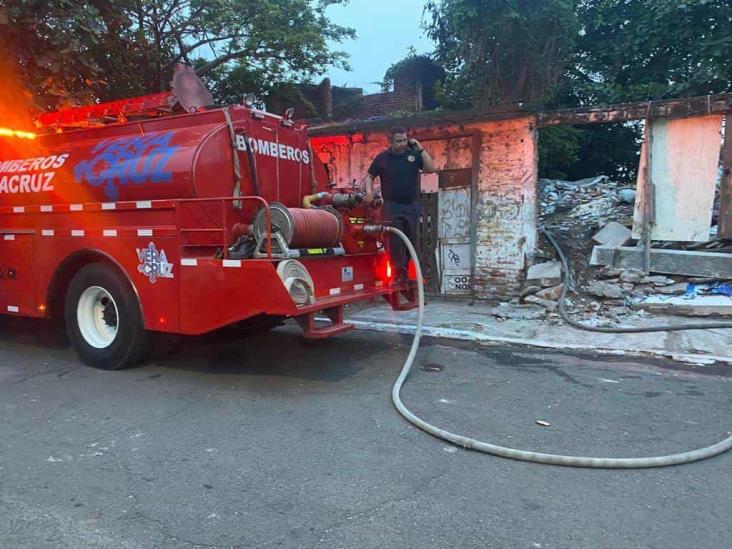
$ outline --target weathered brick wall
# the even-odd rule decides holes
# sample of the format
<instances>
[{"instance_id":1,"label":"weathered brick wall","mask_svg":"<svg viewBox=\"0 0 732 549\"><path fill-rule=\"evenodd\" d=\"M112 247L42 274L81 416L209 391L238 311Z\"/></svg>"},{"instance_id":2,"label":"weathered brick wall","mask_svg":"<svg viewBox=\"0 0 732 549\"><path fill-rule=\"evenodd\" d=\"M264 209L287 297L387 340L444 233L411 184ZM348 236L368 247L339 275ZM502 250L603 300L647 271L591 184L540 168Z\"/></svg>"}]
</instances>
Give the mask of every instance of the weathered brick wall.
<instances>
[{"instance_id":1,"label":"weathered brick wall","mask_svg":"<svg viewBox=\"0 0 732 549\"><path fill-rule=\"evenodd\" d=\"M482 140L480 157L476 267L476 294L480 297L504 297L516 294L522 282L526 267L533 258L537 241L537 147L535 127L533 118L528 118L487 123L480 126Z\"/></svg>"},{"instance_id":2,"label":"weathered brick wall","mask_svg":"<svg viewBox=\"0 0 732 549\"><path fill-rule=\"evenodd\" d=\"M471 134L479 132L481 141L478 162L478 200L475 294L481 298L504 298L517 294L522 283L526 267L534 255L537 239L536 206L537 159L535 126L533 116L519 119L487 122L468 126L446 126L427 128L410 128L410 135L419 139L433 157L437 170L468 168L473 167ZM329 167L333 181L340 187L348 187L354 179L359 183L374 156L387 146L387 136L383 133L332 136L313 140L314 150ZM435 189L435 176L425 175L423 179L423 190Z\"/></svg>"}]
</instances>

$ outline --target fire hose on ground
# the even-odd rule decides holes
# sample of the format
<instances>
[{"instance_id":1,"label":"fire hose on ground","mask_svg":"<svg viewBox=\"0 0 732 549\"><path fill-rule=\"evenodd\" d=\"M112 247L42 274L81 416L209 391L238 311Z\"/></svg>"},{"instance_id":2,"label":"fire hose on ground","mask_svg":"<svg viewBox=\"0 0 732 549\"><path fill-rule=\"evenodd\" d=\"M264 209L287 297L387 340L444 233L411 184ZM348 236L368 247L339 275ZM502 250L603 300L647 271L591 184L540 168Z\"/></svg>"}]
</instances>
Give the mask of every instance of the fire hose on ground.
<instances>
[{"instance_id":1,"label":"fire hose on ground","mask_svg":"<svg viewBox=\"0 0 732 549\"><path fill-rule=\"evenodd\" d=\"M406 235L396 228L384 226L368 227L373 232L386 231L395 235L403 241L408 250L414 264L417 278L418 312L416 329L408 355L392 389L392 400L398 412L408 421L420 429L438 438L464 448L505 458L536 463L574 467L613 469L628 469L662 467L694 462L715 456L732 449L732 435L713 445L691 451L661 456L633 458L601 458L552 454L527 451L488 443L442 429L422 419L408 409L402 400L400 394L412 367L420 344L424 314L424 290L422 273L416 250ZM565 257L563 263L565 271L565 294L567 285L568 270ZM633 328L632 332L649 330ZM667 327L663 329L680 329L677 327ZM653 331L660 331L658 326ZM584 328L583 324L576 327ZM562 303L559 310L563 310ZM559 247L553 242L559 251Z\"/></svg>"}]
</instances>

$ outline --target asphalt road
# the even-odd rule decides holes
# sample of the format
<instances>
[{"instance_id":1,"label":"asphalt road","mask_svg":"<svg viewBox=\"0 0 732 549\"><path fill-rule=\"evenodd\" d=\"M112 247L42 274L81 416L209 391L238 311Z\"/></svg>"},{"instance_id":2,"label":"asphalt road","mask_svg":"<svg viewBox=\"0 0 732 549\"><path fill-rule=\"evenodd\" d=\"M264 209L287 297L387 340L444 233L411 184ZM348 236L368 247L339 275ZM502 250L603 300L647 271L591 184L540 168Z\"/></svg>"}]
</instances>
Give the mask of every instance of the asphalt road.
<instances>
[{"instance_id":1,"label":"asphalt road","mask_svg":"<svg viewBox=\"0 0 732 549\"><path fill-rule=\"evenodd\" d=\"M319 343L303 343L291 327L246 338L219 335L185 341L181 353L130 371L104 372L82 367L64 342L41 336L38 323L1 323L0 340L0 548L375 547L626 548L728 548L732 537L732 454L691 465L640 471L581 470L513 462L452 447L411 427L394 412L388 397L409 340L400 336L357 332ZM678 364L540 352L524 348L482 347L427 339L403 397L416 412L442 426L489 441L534 450L620 457L676 452L715 442L732 428L732 366L683 367Z\"/></svg>"}]
</instances>

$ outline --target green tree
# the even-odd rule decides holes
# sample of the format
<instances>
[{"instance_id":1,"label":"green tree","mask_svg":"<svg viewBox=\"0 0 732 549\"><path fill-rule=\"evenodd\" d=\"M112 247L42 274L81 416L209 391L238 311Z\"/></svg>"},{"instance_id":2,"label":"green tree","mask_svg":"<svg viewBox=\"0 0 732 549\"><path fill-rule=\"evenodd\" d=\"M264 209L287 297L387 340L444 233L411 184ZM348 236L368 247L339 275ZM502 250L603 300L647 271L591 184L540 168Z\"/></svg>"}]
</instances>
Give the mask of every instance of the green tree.
<instances>
[{"instance_id":1,"label":"green tree","mask_svg":"<svg viewBox=\"0 0 732 549\"><path fill-rule=\"evenodd\" d=\"M580 29L576 9L577 0L428 0L425 10L431 17L426 26L427 33L437 43L436 58L448 72L442 91L442 99L449 107L485 106L507 103L552 101L558 83L563 77L573 57L577 37Z\"/></svg>"},{"instance_id":2,"label":"green tree","mask_svg":"<svg viewBox=\"0 0 732 549\"><path fill-rule=\"evenodd\" d=\"M721 93L732 88L732 3L728 0L582 0L577 11L584 29L578 44L576 68L571 85L576 101L583 103L606 103Z\"/></svg>"},{"instance_id":3,"label":"green tree","mask_svg":"<svg viewBox=\"0 0 732 549\"><path fill-rule=\"evenodd\" d=\"M123 0L28 0L21 2L10 0L0 0L0 53L6 62L15 60L14 66L6 68L20 80L19 85L29 90L39 108L54 107L75 101L89 102L99 95L99 91L110 84L105 78L116 76L109 65L117 65L117 59L133 54L134 44L127 41L125 30L129 24L123 9L130 6ZM125 67L116 67L122 71Z\"/></svg>"},{"instance_id":4,"label":"green tree","mask_svg":"<svg viewBox=\"0 0 732 549\"><path fill-rule=\"evenodd\" d=\"M306 79L332 65L345 63L345 53L331 50L329 43L353 37L353 30L332 23L325 14L327 6L348 0L27 0L23 2L0 0L0 45L6 57L18 59L18 74L43 106L58 106L64 97L82 102L111 99L167 89L173 67L178 61L191 64L202 58L197 65L201 74L217 73L217 81L228 78L234 80L227 87L231 95L244 73L271 83L291 79Z\"/></svg>"},{"instance_id":5,"label":"green tree","mask_svg":"<svg viewBox=\"0 0 732 549\"><path fill-rule=\"evenodd\" d=\"M632 182L636 178L639 156L640 140L642 131L639 123L616 123L612 124L596 124L576 126L554 126L540 129L538 142L539 160L539 177L576 180L597 175L606 175L616 181Z\"/></svg>"}]
</instances>

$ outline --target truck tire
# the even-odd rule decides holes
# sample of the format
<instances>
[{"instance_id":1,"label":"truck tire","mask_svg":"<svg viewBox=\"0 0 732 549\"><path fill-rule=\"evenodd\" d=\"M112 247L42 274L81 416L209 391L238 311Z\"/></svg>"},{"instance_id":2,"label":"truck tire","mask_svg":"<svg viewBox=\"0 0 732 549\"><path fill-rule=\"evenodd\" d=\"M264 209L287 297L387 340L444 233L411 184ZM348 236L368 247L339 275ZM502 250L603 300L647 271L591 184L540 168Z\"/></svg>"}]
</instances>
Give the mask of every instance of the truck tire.
<instances>
[{"instance_id":1,"label":"truck tire","mask_svg":"<svg viewBox=\"0 0 732 549\"><path fill-rule=\"evenodd\" d=\"M140 308L136 295L127 280L112 266L102 263L92 263L81 268L73 277L66 293L65 308L65 317L68 336L83 363L89 366L105 370L115 370L134 365L143 359L145 354L149 349L150 333L145 330Z\"/></svg>"}]
</instances>

